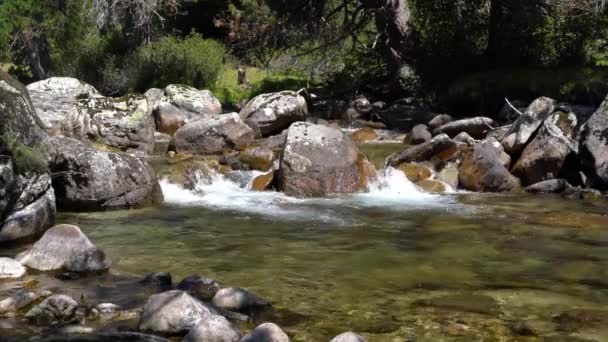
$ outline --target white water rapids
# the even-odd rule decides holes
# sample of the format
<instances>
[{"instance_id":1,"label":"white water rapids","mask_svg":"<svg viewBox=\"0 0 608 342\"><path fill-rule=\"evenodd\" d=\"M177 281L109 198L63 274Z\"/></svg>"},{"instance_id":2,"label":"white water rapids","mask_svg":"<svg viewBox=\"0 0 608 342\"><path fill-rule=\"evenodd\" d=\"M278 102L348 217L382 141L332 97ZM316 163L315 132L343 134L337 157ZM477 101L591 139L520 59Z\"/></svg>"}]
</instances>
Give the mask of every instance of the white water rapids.
<instances>
[{"instance_id":1,"label":"white water rapids","mask_svg":"<svg viewBox=\"0 0 608 342\"><path fill-rule=\"evenodd\" d=\"M287 196L283 193L272 191L259 192L250 190L253 179L261 173L255 171L244 173L244 178L242 182L236 182L221 174L215 172L209 177L199 177L193 190L188 190L178 185L170 183L166 180L160 181L166 204L174 206L187 207L200 207L217 210L223 210L300 220L343 221L339 218L341 209L357 209L378 208L401 211L406 210L444 208L454 200L449 196L430 194L423 191L414 184L401 172L392 168L388 168L379 173L378 181L370 185L369 192L365 193L324 198L302 199Z\"/></svg>"}]
</instances>

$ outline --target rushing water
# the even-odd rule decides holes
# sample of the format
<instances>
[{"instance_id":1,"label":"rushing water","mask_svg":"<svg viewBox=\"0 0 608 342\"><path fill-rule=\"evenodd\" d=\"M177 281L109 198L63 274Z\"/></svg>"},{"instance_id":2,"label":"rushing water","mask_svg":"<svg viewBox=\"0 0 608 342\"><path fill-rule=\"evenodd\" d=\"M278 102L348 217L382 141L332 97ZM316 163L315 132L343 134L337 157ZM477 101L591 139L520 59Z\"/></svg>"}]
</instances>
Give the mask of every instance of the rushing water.
<instances>
[{"instance_id":1,"label":"rushing water","mask_svg":"<svg viewBox=\"0 0 608 342\"><path fill-rule=\"evenodd\" d=\"M464 194L432 195L421 192L399 172L387 170L367 194L320 199L297 199L273 192L253 192L219 175L198 183L193 191L162 181L165 204L159 208L131 211L61 215L59 221L79 225L113 260L112 275L85 279L57 286L65 291L82 291L87 286L96 288L89 296L135 308L145 299L142 288L125 285L122 276L141 276L152 271L170 271L175 280L196 273L216 278L222 285L245 287L273 302L275 311L261 319L273 320L285 329L295 341L326 341L342 331L355 330L372 341L486 341L608 341L608 221L605 202L568 201L552 196ZM2 252L11 256L23 247Z\"/></svg>"}]
</instances>

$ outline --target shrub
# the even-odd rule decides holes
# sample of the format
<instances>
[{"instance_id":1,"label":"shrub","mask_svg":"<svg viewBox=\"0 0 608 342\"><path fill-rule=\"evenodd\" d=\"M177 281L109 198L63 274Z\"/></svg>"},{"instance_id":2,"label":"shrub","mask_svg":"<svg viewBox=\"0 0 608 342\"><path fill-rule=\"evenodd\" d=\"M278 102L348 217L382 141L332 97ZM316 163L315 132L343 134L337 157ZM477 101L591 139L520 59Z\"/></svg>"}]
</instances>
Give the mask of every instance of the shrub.
<instances>
[{"instance_id":1,"label":"shrub","mask_svg":"<svg viewBox=\"0 0 608 342\"><path fill-rule=\"evenodd\" d=\"M156 42L149 43L139 48L134 54L132 60L132 75L133 89L142 92L154 87L162 88L169 84L185 84L199 88L208 88L214 85L221 72L225 54L225 48L220 44L212 40L204 39L199 35L192 34L183 39L172 37L166 37Z\"/></svg>"}]
</instances>

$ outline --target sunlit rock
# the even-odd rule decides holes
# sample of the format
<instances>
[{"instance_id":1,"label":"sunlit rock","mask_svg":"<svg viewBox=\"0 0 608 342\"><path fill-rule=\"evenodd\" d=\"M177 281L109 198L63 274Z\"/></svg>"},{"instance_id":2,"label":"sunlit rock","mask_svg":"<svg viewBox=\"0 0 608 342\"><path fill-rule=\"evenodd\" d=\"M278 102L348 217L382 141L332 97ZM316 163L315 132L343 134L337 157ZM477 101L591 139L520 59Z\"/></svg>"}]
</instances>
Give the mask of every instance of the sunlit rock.
<instances>
[{"instance_id":1,"label":"sunlit rock","mask_svg":"<svg viewBox=\"0 0 608 342\"><path fill-rule=\"evenodd\" d=\"M306 100L300 95L292 91L281 92L259 95L248 102L246 106L239 113L240 117L257 132L262 136L268 136L279 133L283 130L289 127L293 122L305 120L308 114Z\"/></svg>"}]
</instances>

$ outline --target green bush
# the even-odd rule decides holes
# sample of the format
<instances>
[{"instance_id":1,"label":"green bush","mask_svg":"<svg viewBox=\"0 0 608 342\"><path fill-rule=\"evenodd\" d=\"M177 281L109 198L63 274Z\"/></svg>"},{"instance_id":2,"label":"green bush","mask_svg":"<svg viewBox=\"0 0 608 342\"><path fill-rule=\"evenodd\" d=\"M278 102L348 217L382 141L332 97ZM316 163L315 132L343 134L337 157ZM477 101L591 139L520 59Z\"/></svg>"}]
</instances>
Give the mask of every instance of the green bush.
<instances>
[{"instance_id":1,"label":"green bush","mask_svg":"<svg viewBox=\"0 0 608 342\"><path fill-rule=\"evenodd\" d=\"M149 43L139 48L134 54L132 60L132 75L133 89L142 92L154 87L162 88L169 84L186 84L198 88L208 88L213 86L220 75L226 51L222 45L213 40L203 39L200 35L192 34L183 39L172 37L166 37L156 42Z\"/></svg>"}]
</instances>

